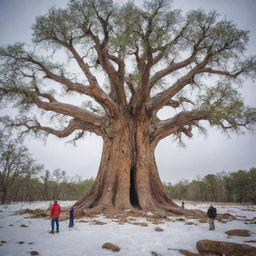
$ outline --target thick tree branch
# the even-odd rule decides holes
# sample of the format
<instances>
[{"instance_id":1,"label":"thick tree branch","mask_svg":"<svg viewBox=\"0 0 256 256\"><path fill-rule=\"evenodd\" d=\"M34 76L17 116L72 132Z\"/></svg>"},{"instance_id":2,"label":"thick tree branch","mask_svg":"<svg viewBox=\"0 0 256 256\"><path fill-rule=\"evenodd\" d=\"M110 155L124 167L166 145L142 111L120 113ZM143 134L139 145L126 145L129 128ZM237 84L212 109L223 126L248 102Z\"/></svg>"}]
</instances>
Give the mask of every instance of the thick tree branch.
<instances>
[{"instance_id":1,"label":"thick tree branch","mask_svg":"<svg viewBox=\"0 0 256 256\"><path fill-rule=\"evenodd\" d=\"M61 114L72 117L85 123L95 127L95 128L100 127L104 127L104 118L101 117L95 114L83 109L73 105L64 103L61 103L57 101L52 96L45 93L35 92L28 91L27 89L23 88L16 88L18 87L8 88L0 87L0 92L1 92L6 95L8 94L11 95L19 95L24 96L24 98L28 100L26 100L26 104L34 104L39 108L44 110L53 112ZM45 102L40 99L40 97L46 98L50 100L50 102Z\"/></svg>"},{"instance_id":2,"label":"thick tree branch","mask_svg":"<svg viewBox=\"0 0 256 256\"><path fill-rule=\"evenodd\" d=\"M163 121L159 121L156 125L156 130L153 136L157 144L161 139L162 139L172 134L174 134L178 132L182 132L188 136L191 137L192 135L191 131L191 127L187 128L185 126L195 125L195 122L201 120L207 120L207 116L205 112L197 110L192 110L194 111L183 111L171 118Z\"/></svg>"},{"instance_id":3,"label":"thick tree branch","mask_svg":"<svg viewBox=\"0 0 256 256\"><path fill-rule=\"evenodd\" d=\"M14 58L20 61L26 61L34 64L40 68L46 75L45 78L55 81L66 86L68 90L76 91L76 92L90 96L103 107L107 114L113 117L118 114L118 110L117 106L113 100L102 90L98 84L96 79L91 73L87 64L84 63L82 59L72 46L70 49L74 52L75 57L80 64L81 69L84 71L87 77L90 84L89 86L85 86L80 83L74 83L69 79L63 76L58 75L52 72L42 63L29 56L29 54L27 58Z\"/></svg>"},{"instance_id":4,"label":"thick tree branch","mask_svg":"<svg viewBox=\"0 0 256 256\"><path fill-rule=\"evenodd\" d=\"M184 97L179 97L179 99L177 100L170 99L166 104L165 106L170 106L174 108L178 108L179 107L184 103L189 103L193 105L195 105L193 104L195 103L190 100Z\"/></svg>"},{"instance_id":5,"label":"thick tree branch","mask_svg":"<svg viewBox=\"0 0 256 256\"><path fill-rule=\"evenodd\" d=\"M49 103L41 101L38 97L33 97L35 98L31 101L40 108L47 111L50 111L73 117L81 121L97 126L97 127L104 126L103 118L93 113L70 104L63 103L57 102L51 102Z\"/></svg>"},{"instance_id":6,"label":"thick tree branch","mask_svg":"<svg viewBox=\"0 0 256 256\"><path fill-rule=\"evenodd\" d=\"M113 61L114 56L110 55L108 51L106 45L107 41L103 43L101 43L99 37L93 34L89 26L89 28L84 32L89 35L95 44L95 48L97 53L99 62L102 67L109 77L111 89L111 98L116 102L118 102L121 107L124 107L126 103L126 98L124 88L124 76L120 77L120 72L116 71L115 68L110 61L112 59ZM122 72L122 68L118 70ZM117 61L116 57L114 61Z\"/></svg>"},{"instance_id":7,"label":"thick tree branch","mask_svg":"<svg viewBox=\"0 0 256 256\"><path fill-rule=\"evenodd\" d=\"M12 126L19 127L26 127L27 130L22 132L23 134L31 131L36 133L38 131L43 131L49 134L52 134L60 138L62 138L66 137L70 135L76 130L83 130L93 132L97 134L97 135L101 135L103 134L101 129L99 128L96 129L94 126L90 125L73 118L69 122L68 126L61 130L57 130L50 127L43 126L37 121L33 120L29 120L17 123L13 123Z\"/></svg>"},{"instance_id":8,"label":"thick tree branch","mask_svg":"<svg viewBox=\"0 0 256 256\"><path fill-rule=\"evenodd\" d=\"M131 98L133 98L136 92L136 90L135 90L131 75L127 76L129 77L125 77L125 80L126 84L127 84L132 96Z\"/></svg>"},{"instance_id":9,"label":"thick tree branch","mask_svg":"<svg viewBox=\"0 0 256 256\"><path fill-rule=\"evenodd\" d=\"M199 73L202 68L207 64L207 60L204 60L203 62L199 64L195 67L188 73L184 76L176 81L171 87L159 93L150 99L149 103L147 105L147 111L149 111L149 113L154 112L156 112L161 108L167 104L173 96L174 96L188 84L193 83L194 81L194 76Z\"/></svg>"},{"instance_id":10,"label":"thick tree branch","mask_svg":"<svg viewBox=\"0 0 256 256\"><path fill-rule=\"evenodd\" d=\"M195 56L193 55L190 56L190 57L185 60L178 63L172 63L166 68L159 71L152 76L149 81L149 87L151 88L161 79L169 74L190 64L195 60Z\"/></svg>"},{"instance_id":11,"label":"thick tree branch","mask_svg":"<svg viewBox=\"0 0 256 256\"><path fill-rule=\"evenodd\" d=\"M233 78L235 78L242 73L243 73L244 70L241 70L235 73L233 73L226 71L218 70L210 68L207 68L207 67L203 69L202 68L201 73L208 73L222 75Z\"/></svg>"},{"instance_id":12,"label":"thick tree branch","mask_svg":"<svg viewBox=\"0 0 256 256\"><path fill-rule=\"evenodd\" d=\"M99 86L98 82L96 78L91 72L87 63L85 63L83 59L78 53L74 47L75 46L69 45L65 45L67 49L69 49L72 54L80 67L88 80L90 85L95 86Z\"/></svg>"},{"instance_id":13,"label":"thick tree branch","mask_svg":"<svg viewBox=\"0 0 256 256\"><path fill-rule=\"evenodd\" d=\"M125 64L123 60L122 59L110 54L108 54L109 59L115 62L118 66L119 67L117 73L118 71L120 81L122 82L120 83L123 83L125 79L124 77L125 75Z\"/></svg>"},{"instance_id":14,"label":"thick tree branch","mask_svg":"<svg viewBox=\"0 0 256 256\"><path fill-rule=\"evenodd\" d=\"M144 70L145 64L145 63L143 59L140 55L139 48L139 47L136 43L135 50L132 54L134 55L136 60L137 66L139 72L142 73L143 68Z\"/></svg>"},{"instance_id":15,"label":"thick tree branch","mask_svg":"<svg viewBox=\"0 0 256 256\"><path fill-rule=\"evenodd\" d=\"M126 104L126 97L124 87L124 77L122 76L121 80L119 74L119 72L115 70L115 68L111 62L110 61L109 54L106 49L102 49L102 48L97 46L96 48L98 55L100 63L103 68L108 75L112 88L112 90L115 90L115 94L114 92L113 95L117 94L117 98L115 99L114 100L118 102L120 107L123 108Z\"/></svg>"},{"instance_id":16,"label":"thick tree branch","mask_svg":"<svg viewBox=\"0 0 256 256\"><path fill-rule=\"evenodd\" d=\"M116 103L98 86L91 85L89 86L85 86L79 83L74 83L70 80L64 77L59 76L50 72L47 73L47 78L48 78L55 81L65 85L70 90L71 90L90 96L103 107L107 114L113 117L117 115L118 111L118 109Z\"/></svg>"}]
</instances>

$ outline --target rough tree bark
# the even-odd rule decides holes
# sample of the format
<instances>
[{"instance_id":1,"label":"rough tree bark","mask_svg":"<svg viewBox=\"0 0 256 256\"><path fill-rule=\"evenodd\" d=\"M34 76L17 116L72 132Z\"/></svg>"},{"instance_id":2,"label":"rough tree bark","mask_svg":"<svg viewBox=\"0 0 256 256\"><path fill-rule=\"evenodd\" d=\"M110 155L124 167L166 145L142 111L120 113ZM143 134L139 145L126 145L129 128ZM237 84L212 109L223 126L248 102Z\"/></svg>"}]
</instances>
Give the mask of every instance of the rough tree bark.
<instances>
[{"instance_id":1,"label":"rough tree bark","mask_svg":"<svg viewBox=\"0 0 256 256\"><path fill-rule=\"evenodd\" d=\"M182 214L182 210L174 210L174 208L179 208L165 193L159 176L154 154L158 139L149 136L153 134L150 130L151 126L146 117L142 120L137 118L132 118L128 114L124 120L114 122L113 137L108 135L104 136L103 149L99 171L94 184L89 192L75 204L76 210L92 209L99 211L109 210L114 209L118 210L133 209L156 211L162 210L171 211Z\"/></svg>"}]
</instances>

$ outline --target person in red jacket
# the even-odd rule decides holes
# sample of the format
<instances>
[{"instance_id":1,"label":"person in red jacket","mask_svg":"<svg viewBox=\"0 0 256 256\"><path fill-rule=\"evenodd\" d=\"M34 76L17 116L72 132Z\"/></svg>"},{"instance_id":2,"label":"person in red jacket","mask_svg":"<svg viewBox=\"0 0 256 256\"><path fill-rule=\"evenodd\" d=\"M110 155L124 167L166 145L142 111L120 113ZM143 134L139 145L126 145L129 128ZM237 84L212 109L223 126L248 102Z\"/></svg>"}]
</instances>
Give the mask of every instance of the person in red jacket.
<instances>
[{"instance_id":1,"label":"person in red jacket","mask_svg":"<svg viewBox=\"0 0 256 256\"><path fill-rule=\"evenodd\" d=\"M52 205L50 210L51 220L51 228L52 228L50 233L54 234L54 223L56 223L56 231L58 234L59 230L59 219L61 208L59 204L58 204L56 200L55 200L53 205Z\"/></svg>"}]
</instances>

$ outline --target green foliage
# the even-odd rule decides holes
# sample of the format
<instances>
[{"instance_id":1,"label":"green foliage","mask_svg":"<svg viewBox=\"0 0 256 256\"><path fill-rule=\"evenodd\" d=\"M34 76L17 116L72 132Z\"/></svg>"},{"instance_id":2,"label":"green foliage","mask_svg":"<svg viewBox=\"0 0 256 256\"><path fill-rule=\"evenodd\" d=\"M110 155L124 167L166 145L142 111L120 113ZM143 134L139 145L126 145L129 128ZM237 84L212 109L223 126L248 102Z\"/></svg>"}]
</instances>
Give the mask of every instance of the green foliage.
<instances>
[{"instance_id":1,"label":"green foliage","mask_svg":"<svg viewBox=\"0 0 256 256\"><path fill-rule=\"evenodd\" d=\"M201 102L202 100L201 110L204 111L211 125L215 125L223 130L231 130L238 131L241 125L245 126L250 123L253 124L256 122L256 109L254 108L245 106L241 96L239 92L234 88L233 88L229 82L219 82L217 86L208 88L204 91L206 91L204 95L200 97Z\"/></svg>"},{"instance_id":2,"label":"green foliage","mask_svg":"<svg viewBox=\"0 0 256 256\"><path fill-rule=\"evenodd\" d=\"M185 182L183 181L177 183L173 185L169 184L164 184L165 191L173 198L182 200L203 201L226 202L231 202L246 203L244 202L256 203L256 168L252 168L248 171L242 170L235 172L227 173L223 172L216 175L210 174L206 175L204 178Z\"/></svg>"}]
</instances>

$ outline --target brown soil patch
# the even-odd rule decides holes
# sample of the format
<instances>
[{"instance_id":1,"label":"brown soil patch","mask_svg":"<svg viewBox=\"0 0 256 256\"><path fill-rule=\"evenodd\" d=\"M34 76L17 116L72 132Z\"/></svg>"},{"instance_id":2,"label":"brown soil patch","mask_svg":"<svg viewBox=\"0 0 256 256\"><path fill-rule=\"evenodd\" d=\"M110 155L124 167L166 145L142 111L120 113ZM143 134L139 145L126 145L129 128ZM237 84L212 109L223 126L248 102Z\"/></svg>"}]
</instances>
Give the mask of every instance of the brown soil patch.
<instances>
[{"instance_id":1,"label":"brown soil patch","mask_svg":"<svg viewBox=\"0 0 256 256\"><path fill-rule=\"evenodd\" d=\"M256 243L256 240L248 240L246 241L243 242L250 243Z\"/></svg>"},{"instance_id":2,"label":"brown soil patch","mask_svg":"<svg viewBox=\"0 0 256 256\"><path fill-rule=\"evenodd\" d=\"M252 221L246 221L245 224L256 224L256 220Z\"/></svg>"},{"instance_id":3,"label":"brown soil patch","mask_svg":"<svg viewBox=\"0 0 256 256\"><path fill-rule=\"evenodd\" d=\"M122 210L110 209L106 209L104 210L95 208L89 209L76 209L75 207L76 215L77 217L86 216L92 217L99 214L104 214L105 217L113 219L113 218L128 217L133 217L137 218L140 217L154 219L166 219L171 216L176 217L183 216L197 218L202 218L207 215L206 214L206 213L200 210L194 210L182 209L175 207L169 207L168 209L149 212L147 212L137 209L132 209L124 211Z\"/></svg>"},{"instance_id":4,"label":"brown soil patch","mask_svg":"<svg viewBox=\"0 0 256 256\"><path fill-rule=\"evenodd\" d=\"M228 230L230 231L226 231L225 233L231 236L242 236L244 237L251 236L250 231L246 230Z\"/></svg>"},{"instance_id":5,"label":"brown soil patch","mask_svg":"<svg viewBox=\"0 0 256 256\"><path fill-rule=\"evenodd\" d=\"M106 222L102 222L97 220L93 220L92 223L92 224L99 225L103 225L108 224Z\"/></svg>"},{"instance_id":6,"label":"brown soil patch","mask_svg":"<svg viewBox=\"0 0 256 256\"><path fill-rule=\"evenodd\" d=\"M31 250L30 255L38 255L40 254L36 251L32 251Z\"/></svg>"},{"instance_id":7,"label":"brown soil patch","mask_svg":"<svg viewBox=\"0 0 256 256\"><path fill-rule=\"evenodd\" d=\"M216 220L224 220L222 219L227 220L232 220L236 219L236 217L228 213L220 214L221 213L217 214Z\"/></svg>"},{"instance_id":8,"label":"brown soil patch","mask_svg":"<svg viewBox=\"0 0 256 256\"><path fill-rule=\"evenodd\" d=\"M208 222L207 219L199 219L199 222L202 223L207 223Z\"/></svg>"},{"instance_id":9,"label":"brown soil patch","mask_svg":"<svg viewBox=\"0 0 256 256\"><path fill-rule=\"evenodd\" d=\"M162 256L162 255L154 251L151 251L151 256Z\"/></svg>"},{"instance_id":10,"label":"brown soil patch","mask_svg":"<svg viewBox=\"0 0 256 256\"><path fill-rule=\"evenodd\" d=\"M90 221L82 220L77 221L80 223L88 223Z\"/></svg>"},{"instance_id":11,"label":"brown soil patch","mask_svg":"<svg viewBox=\"0 0 256 256\"><path fill-rule=\"evenodd\" d=\"M33 210L26 208L28 209L21 210L16 212L15 214L19 215L28 214L30 215L30 218L45 218L49 216L49 212L47 215L47 211L41 209L37 209Z\"/></svg>"},{"instance_id":12,"label":"brown soil patch","mask_svg":"<svg viewBox=\"0 0 256 256\"><path fill-rule=\"evenodd\" d=\"M140 226L144 227L149 225L148 224L144 222L128 222L131 224Z\"/></svg>"},{"instance_id":13,"label":"brown soil patch","mask_svg":"<svg viewBox=\"0 0 256 256\"><path fill-rule=\"evenodd\" d=\"M164 231L162 228L158 227L157 228L156 226L155 231L160 232Z\"/></svg>"},{"instance_id":14,"label":"brown soil patch","mask_svg":"<svg viewBox=\"0 0 256 256\"><path fill-rule=\"evenodd\" d=\"M162 221L154 221L150 223L157 225L166 223ZM147 221L148 221L148 220L147 219Z\"/></svg>"},{"instance_id":15,"label":"brown soil patch","mask_svg":"<svg viewBox=\"0 0 256 256\"><path fill-rule=\"evenodd\" d=\"M118 246L111 243L104 243L102 246L102 248L112 250L113 252L117 252L121 250L120 249Z\"/></svg>"},{"instance_id":16,"label":"brown soil patch","mask_svg":"<svg viewBox=\"0 0 256 256\"><path fill-rule=\"evenodd\" d=\"M185 222L185 225L198 225L196 223L192 222Z\"/></svg>"},{"instance_id":17,"label":"brown soil patch","mask_svg":"<svg viewBox=\"0 0 256 256\"><path fill-rule=\"evenodd\" d=\"M199 254L193 253L189 251L185 250L181 250L183 249L179 250L180 253L186 256L201 256Z\"/></svg>"},{"instance_id":18,"label":"brown soil patch","mask_svg":"<svg viewBox=\"0 0 256 256\"><path fill-rule=\"evenodd\" d=\"M137 219L133 217L128 217L128 220L131 221L137 221Z\"/></svg>"},{"instance_id":19,"label":"brown soil patch","mask_svg":"<svg viewBox=\"0 0 256 256\"><path fill-rule=\"evenodd\" d=\"M176 221L185 222L185 219L183 218L176 218Z\"/></svg>"},{"instance_id":20,"label":"brown soil patch","mask_svg":"<svg viewBox=\"0 0 256 256\"><path fill-rule=\"evenodd\" d=\"M118 220L114 222L117 222L118 224L122 224L121 225L125 223L128 223L128 221L126 217L123 217Z\"/></svg>"}]
</instances>

